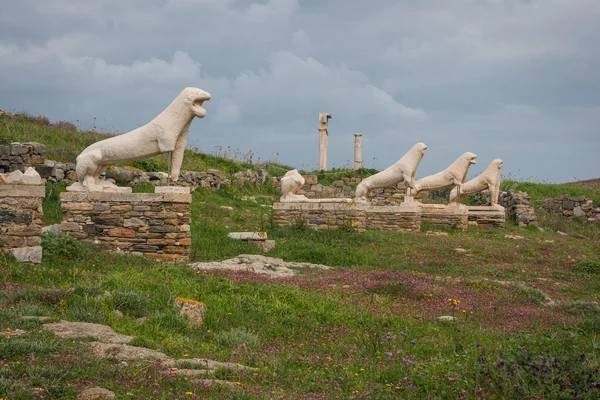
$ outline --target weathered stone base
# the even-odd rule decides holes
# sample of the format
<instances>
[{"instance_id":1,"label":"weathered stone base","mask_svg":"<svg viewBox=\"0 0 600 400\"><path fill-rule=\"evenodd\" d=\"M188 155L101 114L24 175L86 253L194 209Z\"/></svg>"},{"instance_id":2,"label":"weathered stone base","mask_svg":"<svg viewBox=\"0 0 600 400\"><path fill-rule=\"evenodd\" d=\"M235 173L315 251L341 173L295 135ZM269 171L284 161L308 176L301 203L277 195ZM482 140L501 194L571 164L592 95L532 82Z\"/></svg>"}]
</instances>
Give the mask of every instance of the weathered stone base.
<instances>
[{"instance_id":1,"label":"weathered stone base","mask_svg":"<svg viewBox=\"0 0 600 400\"><path fill-rule=\"evenodd\" d=\"M462 230L466 230L468 226L468 210L466 206L462 205L425 204L421 204L422 208L421 215L421 222L440 227L447 227Z\"/></svg>"},{"instance_id":2,"label":"weathered stone base","mask_svg":"<svg viewBox=\"0 0 600 400\"><path fill-rule=\"evenodd\" d=\"M500 227L505 227L505 222L506 216L504 207L500 206L467 206L468 210L468 215L469 225L490 225Z\"/></svg>"},{"instance_id":3,"label":"weathered stone base","mask_svg":"<svg viewBox=\"0 0 600 400\"><path fill-rule=\"evenodd\" d=\"M394 231L412 232L420 229L420 206L372 206L367 203L355 203L334 198L329 201L320 198L318 202L296 202L274 203L274 222L281 226L289 226L299 223L303 223L313 229L319 230L328 229L337 229L341 227L346 227L358 231L362 231L366 228L370 228Z\"/></svg>"},{"instance_id":4,"label":"weathered stone base","mask_svg":"<svg viewBox=\"0 0 600 400\"><path fill-rule=\"evenodd\" d=\"M398 206L370 206L365 210L366 216L366 227L384 230L407 232L419 232L421 224L421 207L418 205L412 205L408 206L403 204Z\"/></svg>"},{"instance_id":5,"label":"weathered stone base","mask_svg":"<svg viewBox=\"0 0 600 400\"><path fill-rule=\"evenodd\" d=\"M9 185L0 185L0 250L12 252L16 259L23 262L40 263L42 259L41 234L43 225L42 218L42 202L45 195L45 187L40 185L7 184Z\"/></svg>"},{"instance_id":6,"label":"weathered stone base","mask_svg":"<svg viewBox=\"0 0 600 400\"><path fill-rule=\"evenodd\" d=\"M190 205L192 198L188 188L181 189L187 189L188 193L164 189L162 193L117 193L95 192L69 192L61 193L61 201L63 212L63 220L61 224L61 231L78 239L98 244L110 251L138 254L153 259L183 261L189 260L191 245L190 223L191 219Z\"/></svg>"}]
</instances>

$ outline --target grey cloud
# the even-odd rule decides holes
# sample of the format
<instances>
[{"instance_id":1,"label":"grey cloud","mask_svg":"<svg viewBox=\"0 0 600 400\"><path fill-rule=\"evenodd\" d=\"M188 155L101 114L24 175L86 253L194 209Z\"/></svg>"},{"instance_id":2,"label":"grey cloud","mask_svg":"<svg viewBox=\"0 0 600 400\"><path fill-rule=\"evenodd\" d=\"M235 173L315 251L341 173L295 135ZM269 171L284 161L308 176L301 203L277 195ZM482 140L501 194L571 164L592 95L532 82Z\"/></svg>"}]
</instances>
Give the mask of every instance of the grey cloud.
<instances>
[{"instance_id":1,"label":"grey cloud","mask_svg":"<svg viewBox=\"0 0 600 400\"><path fill-rule=\"evenodd\" d=\"M443 169L464 151L475 151L481 159L471 172L481 171L494 157L506 160L503 172L555 181L594 177L600 162L593 149L600 145L600 54L594 49L600 37L596 22L600 19L600 5L594 0L456 0L380 0L375 4L337 0L318 1L306 0L138 0L126 1L25 0L4 6L0 18L0 109L23 109L62 120L79 120L85 127L95 123L106 130L127 131L148 121L165 107L184 86L199 86L213 94L206 119L193 123L189 142L208 151L220 146L253 151L263 159L275 158L301 168L317 167L317 113L330 111L330 160L335 166L350 165L353 132L364 132L364 164L382 169L398 159L414 142L425 141L430 149L420 168L419 176Z\"/></svg>"}]
</instances>

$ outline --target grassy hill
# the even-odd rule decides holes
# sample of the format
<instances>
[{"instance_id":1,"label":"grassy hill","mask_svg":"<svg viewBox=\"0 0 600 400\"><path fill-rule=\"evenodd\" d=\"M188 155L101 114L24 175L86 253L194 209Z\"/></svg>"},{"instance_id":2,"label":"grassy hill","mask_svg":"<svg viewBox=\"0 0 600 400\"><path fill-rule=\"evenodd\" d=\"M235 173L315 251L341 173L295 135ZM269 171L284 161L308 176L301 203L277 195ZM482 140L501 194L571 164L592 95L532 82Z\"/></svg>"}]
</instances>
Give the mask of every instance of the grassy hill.
<instances>
[{"instance_id":1,"label":"grassy hill","mask_svg":"<svg viewBox=\"0 0 600 400\"><path fill-rule=\"evenodd\" d=\"M0 113L0 143L21 142L40 142L48 148L46 158L62 162L75 162L76 157L89 145L112 136L112 134L93 131L79 131L75 125L69 122L59 121L51 123L46 117L29 115L25 113L5 114ZM212 168L221 170L228 174L232 174L239 171L265 169L273 176L280 176L292 168L287 166L274 163L255 165L247 160L233 160L229 158L207 154L191 149L186 149L181 170L202 171ZM168 154L163 154L155 157L126 164L148 171L167 171Z\"/></svg>"}]
</instances>

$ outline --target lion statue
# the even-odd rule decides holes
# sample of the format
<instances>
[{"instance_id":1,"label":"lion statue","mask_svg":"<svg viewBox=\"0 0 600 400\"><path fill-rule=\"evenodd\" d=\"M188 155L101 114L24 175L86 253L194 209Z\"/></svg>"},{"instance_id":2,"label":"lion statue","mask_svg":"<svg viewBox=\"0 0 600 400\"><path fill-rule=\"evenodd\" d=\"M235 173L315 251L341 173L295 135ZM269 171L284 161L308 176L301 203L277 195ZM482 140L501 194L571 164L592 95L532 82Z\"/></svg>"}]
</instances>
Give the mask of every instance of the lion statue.
<instances>
[{"instance_id":1,"label":"lion statue","mask_svg":"<svg viewBox=\"0 0 600 400\"><path fill-rule=\"evenodd\" d=\"M368 193L375 188L391 187L401 182L405 182L406 187L413 188L415 184L416 171L420 162L426 151L427 147L424 143L417 143L399 160L394 164L384 170L361 181L357 187L355 194L355 198L361 200L366 201Z\"/></svg>"},{"instance_id":2,"label":"lion statue","mask_svg":"<svg viewBox=\"0 0 600 400\"><path fill-rule=\"evenodd\" d=\"M492 206L496 206L498 202L500 182L500 170L503 166L503 161L500 159L494 159L484 171L484 172L475 178L467 182L457 186L450 192L450 203L460 203L462 197L468 195L487 190L490 192L490 201Z\"/></svg>"},{"instance_id":3,"label":"lion statue","mask_svg":"<svg viewBox=\"0 0 600 400\"><path fill-rule=\"evenodd\" d=\"M470 152L466 152L459 157L446 169L436 174L419 179L414 185L414 191L413 196L417 196L420 192L438 190L462 184L465 180L470 165L476 164L477 155Z\"/></svg>"},{"instance_id":4,"label":"lion statue","mask_svg":"<svg viewBox=\"0 0 600 400\"><path fill-rule=\"evenodd\" d=\"M304 177L296 170L298 169L294 169L287 172L281 179L281 185L282 195L280 199L281 202L290 201L302 201L307 199L304 195L300 195L296 194L302 187L304 185L305 181Z\"/></svg>"},{"instance_id":5,"label":"lion statue","mask_svg":"<svg viewBox=\"0 0 600 400\"><path fill-rule=\"evenodd\" d=\"M202 107L204 102L210 100L211 94L198 88L188 87L183 90L164 111L147 124L130 132L97 142L89 146L77 157L76 166L77 181L66 190L75 191L118 191L117 186L108 181L100 181L99 177L111 164L148 158L162 153L173 152L170 161L170 170L173 181L178 180L187 140L187 134L194 117L205 118L206 110Z\"/></svg>"}]
</instances>

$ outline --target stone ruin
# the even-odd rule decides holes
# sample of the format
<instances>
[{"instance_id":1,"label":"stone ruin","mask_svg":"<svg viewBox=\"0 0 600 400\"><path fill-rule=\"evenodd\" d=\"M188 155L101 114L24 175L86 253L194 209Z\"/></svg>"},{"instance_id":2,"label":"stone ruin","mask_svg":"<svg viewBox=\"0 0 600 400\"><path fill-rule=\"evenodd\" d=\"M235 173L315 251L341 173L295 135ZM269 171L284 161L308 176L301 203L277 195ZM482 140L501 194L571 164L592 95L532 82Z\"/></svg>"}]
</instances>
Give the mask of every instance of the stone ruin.
<instances>
[{"instance_id":1,"label":"stone ruin","mask_svg":"<svg viewBox=\"0 0 600 400\"><path fill-rule=\"evenodd\" d=\"M477 156L469 152L463 154L445 170L430 176L416 180L416 174L419 164L427 149L425 144L417 143L396 163L384 170L363 180L354 179L357 186L355 191L343 181L335 182L332 187L326 188L318 184L315 176L302 176L295 170L290 171L281 179L282 195L280 202L274 204L274 221L281 226L288 226L301 222L314 229L331 229L345 226L358 231L368 228L413 232L420 230L421 222L435 226L452 227L464 230L470 225L489 224L504 227L505 219L505 210L498 202L500 178L499 170L502 166L502 160L494 160L482 174L468 182L464 182L470 165L475 164ZM450 204L424 204L417 200L421 193L427 191L436 191L445 188L453 188ZM460 202L462 196L477 193L482 191L489 191L491 204L487 206L464 206ZM303 190L304 183L309 187ZM380 201L381 197L385 198L384 202Z\"/></svg>"},{"instance_id":2,"label":"stone ruin","mask_svg":"<svg viewBox=\"0 0 600 400\"><path fill-rule=\"evenodd\" d=\"M34 263L40 263L42 259L41 234L43 225L42 218L43 214L42 203L45 193L45 188L39 175L33 168L27 168L24 174L18 169L10 173L0 174L0 251L6 251L13 254L18 261Z\"/></svg>"}]
</instances>

